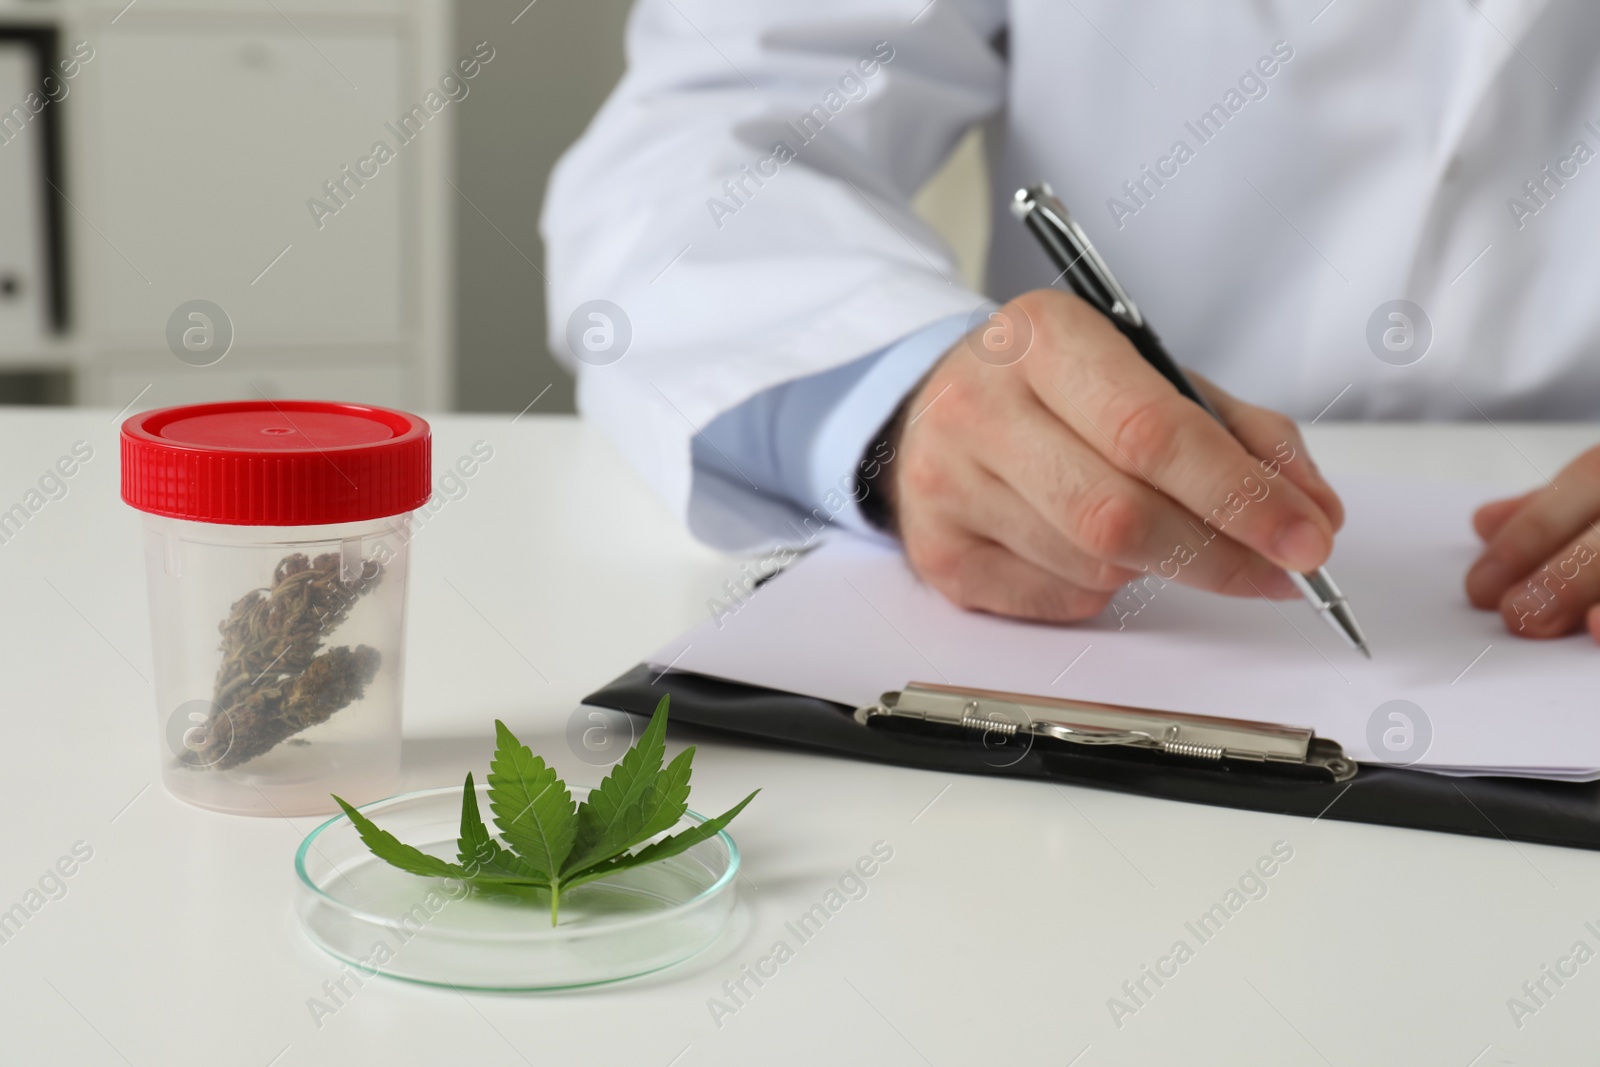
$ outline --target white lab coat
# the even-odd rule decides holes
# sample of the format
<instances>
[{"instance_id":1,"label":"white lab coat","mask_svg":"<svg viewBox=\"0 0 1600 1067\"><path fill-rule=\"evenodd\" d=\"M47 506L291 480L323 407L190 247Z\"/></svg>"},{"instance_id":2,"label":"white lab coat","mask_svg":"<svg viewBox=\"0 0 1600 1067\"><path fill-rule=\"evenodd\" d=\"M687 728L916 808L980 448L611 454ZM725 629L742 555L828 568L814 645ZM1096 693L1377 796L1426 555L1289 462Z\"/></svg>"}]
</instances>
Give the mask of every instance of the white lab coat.
<instances>
[{"instance_id":1,"label":"white lab coat","mask_svg":"<svg viewBox=\"0 0 1600 1067\"><path fill-rule=\"evenodd\" d=\"M1177 357L1244 398L1305 418L1592 418L1600 409L1600 4L1527 0L1384 3L1377 0L1012 0L639 0L628 30L628 73L593 124L556 169L544 212L552 347L565 354L567 318L583 302L603 297L625 310L633 335L626 355L606 366L579 365L579 403L682 514L690 510L690 437L717 415L770 386L846 362L983 299L962 287L950 252L907 205L968 127L984 122L995 199L987 294L999 300L1048 282L1055 272L1005 208L1011 190L1043 179L1054 186ZM1422 307L1433 334L1425 357L1406 365L1406 323L1374 312L1396 298ZM820 106L822 133L802 145L798 118ZM739 548L750 539L700 525L702 537ZM1386 336L1403 351L1380 360L1371 341ZM780 140L797 154L788 162L769 161ZM888 54L869 78L857 61Z\"/></svg>"}]
</instances>

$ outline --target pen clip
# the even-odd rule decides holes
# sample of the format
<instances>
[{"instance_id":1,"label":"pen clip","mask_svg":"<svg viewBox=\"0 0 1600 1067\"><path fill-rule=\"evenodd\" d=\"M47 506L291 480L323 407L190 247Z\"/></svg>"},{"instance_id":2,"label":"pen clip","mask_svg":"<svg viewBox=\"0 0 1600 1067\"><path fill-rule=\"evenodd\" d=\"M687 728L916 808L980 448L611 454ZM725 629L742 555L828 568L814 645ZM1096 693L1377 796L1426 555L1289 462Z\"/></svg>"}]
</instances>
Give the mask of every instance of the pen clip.
<instances>
[{"instance_id":1,"label":"pen clip","mask_svg":"<svg viewBox=\"0 0 1600 1067\"><path fill-rule=\"evenodd\" d=\"M1078 745L1130 747L1207 761L1229 760L1301 766L1325 773L1336 782L1355 777L1358 764L1346 757L1336 742L1316 737L1312 729L1181 713L913 682L901 690L883 694L879 703L857 709L854 719L864 727L883 717L945 725L985 734L1025 734Z\"/></svg>"},{"instance_id":2,"label":"pen clip","mask_svg":"<svg viewBox=\"0 0 1600 1067\"><path fill-rule=\"evenodd\" d=\"M1145 325L1141 312L1116 280L1086 234L1046 183L1017 190L1011 205L1012 214L1035 231L1079 296L1093 304L1104 314L1134 328Z\"/></svg>"}]
</instances>

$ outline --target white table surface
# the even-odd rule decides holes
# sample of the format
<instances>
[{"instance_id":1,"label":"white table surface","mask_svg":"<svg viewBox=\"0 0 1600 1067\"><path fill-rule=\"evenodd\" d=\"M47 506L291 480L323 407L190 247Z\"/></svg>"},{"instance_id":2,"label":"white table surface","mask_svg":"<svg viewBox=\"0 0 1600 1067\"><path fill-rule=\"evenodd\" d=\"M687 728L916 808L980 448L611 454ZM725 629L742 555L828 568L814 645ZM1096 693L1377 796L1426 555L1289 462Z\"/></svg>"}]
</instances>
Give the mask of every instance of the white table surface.
<instances>
[{"instance_id":1,"label":"white table surface","mask_svg":"<svg viewBox=\"0 0 1600 1067\"><path fill-rule=\"evenodd\" d=\"M695 806L718 811L757 785L765 790L734 825L749 875L730 935L697 959L644 981L557 995L469 995L372 978L319 1026L306 1003L340 967L304 938L292 913L294 848L320 820L232 818L182 805L160 787L138 518L118 500L118 453L111 411L0 411L0 509L8 507L81 438L95 456L1 551L0 911L18 901L78 841L94 854L0 951L0 1063L34 1065L575 1064L695 1067L716 1064L1207 1064L1590 1064L1600 1053L1600 960L1588 962L1518 1028L1506 1002L1581 941L1600 953L1600 856L1588 852L1191 806L1032 782L954 776L700 740ZM600 776L567 749L565 729L579 699L697 620L739 563L696 546L594 431L567 418L443 416L433 420L439 469L483 438L496 455L416 538L406 699L406 786L453 785L489 760L493 717L502 717L577 784ZM1594 428L1323 426L1311 428L1313 451L1328 472L1412 470L1519 486L1535 484L1600 435ZM879 840L895 850L860 898L803 945L783 930ZM1279 840L1294 850L1267 887L1205 945L1185 929ZM1195 952L1119 1029L1106 1002L1182 938ZM783 937L796 952L736 1013L715 1023L707 1002Z\"/></svg>"}]
</instances>

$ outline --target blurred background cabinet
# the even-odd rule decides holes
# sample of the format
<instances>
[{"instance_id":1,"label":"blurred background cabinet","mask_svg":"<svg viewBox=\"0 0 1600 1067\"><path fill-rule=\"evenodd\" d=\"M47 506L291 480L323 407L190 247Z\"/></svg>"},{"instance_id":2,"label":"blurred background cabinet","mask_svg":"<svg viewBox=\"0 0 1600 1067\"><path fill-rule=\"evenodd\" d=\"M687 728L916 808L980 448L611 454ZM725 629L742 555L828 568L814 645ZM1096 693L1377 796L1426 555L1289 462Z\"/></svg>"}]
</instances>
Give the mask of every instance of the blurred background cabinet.
<instances>
[{"instance_id":1,"label":"blurred background cabinet","mask_svg":"<svg viewBox=\"0 0 1600 1067\"><path fill-rule=\"evenodd\" d=\"M55 248L20 249L29 234L0 218L0 263L64 257L67 315L62 330L26 311L8 324L0 294L0 367L57 370L69 378L73 401L134 409L207 399L266 395L353 399L430 410L451 407L452 193L448 180L457 100L429 112L425 97L470 49L452 49L448 0L241 0L146 0L111 6L44 0L0 0L0 32L7 26L54 26L58 44L54 65L30 78L60 96L0 148L1 211L16 213L27 198L12 186L35 165L20 149L42 140L44 114L53 110L62 145L59 184L49 180L41 195L62 200L65 239ZM220 307L226 321L203 320L216 347L233 335L225 357L201 343L180 358L169 341L169 321L181 306L197 299ZM395 156L362 180L360 163L382 140ZM0 88L16 91L16 52L0 49ZM58 64L93 52L68 80ZM317 217L307 202L315 199L339 211ZM427 119L400 126L416 104Z\"/></svg>"},{"instance_id":2,"label":"blurred background cabinet","mask_svg":"<svg viewBox=\"0 0 1600 1067\"><path fill-rule=\"evenodd\" d=\"M430 410L521 411L537 398L532 414L572 410L572 381L547 352L539 213L550 168L585 127L623 71L623 36L630 0L0 0L0 403L92 403L120 409L258 395L364 400ZM495 54L460 101L450 103L340 210L317 227L305 202L365 156L399 119L481 42ZM970 282L981 277L988 218L981 152L973 134L915 204L955 248ZM236 335L225 359L196 367L174 355L167 339L168 318L191 300L208 300L224 310ZM39 115L7 118L56 66L33 59L26 37L38 28L55 30L61 59L81 40L94 54ZM59 192L38 181L46 127L54 122L59 136ZM47 282L52 227L62 234L60 310Z\"/></svg>"}]
</instances>

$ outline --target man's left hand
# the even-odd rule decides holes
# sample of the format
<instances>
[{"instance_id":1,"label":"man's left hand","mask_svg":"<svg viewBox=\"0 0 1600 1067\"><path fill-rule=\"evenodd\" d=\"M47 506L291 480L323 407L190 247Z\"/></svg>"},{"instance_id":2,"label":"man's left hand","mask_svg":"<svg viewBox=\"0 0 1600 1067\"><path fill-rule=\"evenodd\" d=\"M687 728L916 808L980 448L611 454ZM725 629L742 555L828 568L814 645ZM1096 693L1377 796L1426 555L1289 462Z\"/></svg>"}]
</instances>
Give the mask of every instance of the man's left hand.
<instances>
[{"instance_id":1,"label":"man's left hand","mask_svg":"<svg viewBox=\"0 0 1600 1067\"><path fill-rule=\"evenodd\" d=\"M1583 453L1558 475L1554 484L1520 496L1494 501L1476 510L1473 524L1486 549L1466 575L1466 591L1474 607L1500 611L1510 632L1521 636L1547 638L1564 636L1584 626L1600 641L1600 446Z\"/></svg>"}]
</instances>

